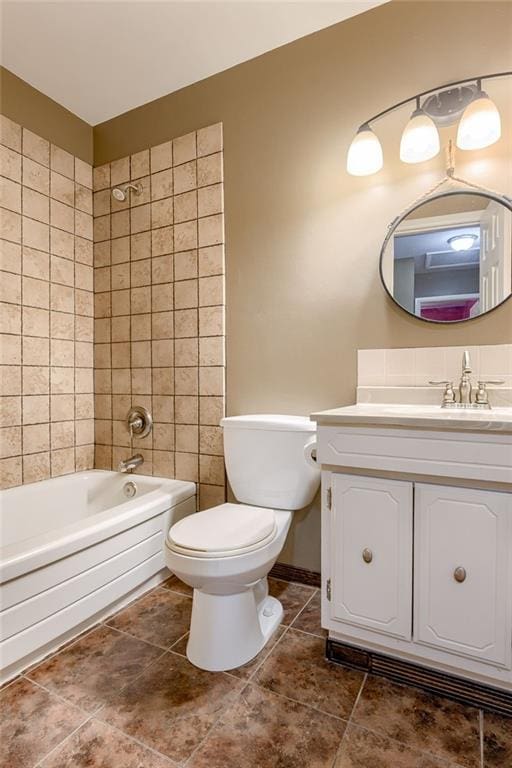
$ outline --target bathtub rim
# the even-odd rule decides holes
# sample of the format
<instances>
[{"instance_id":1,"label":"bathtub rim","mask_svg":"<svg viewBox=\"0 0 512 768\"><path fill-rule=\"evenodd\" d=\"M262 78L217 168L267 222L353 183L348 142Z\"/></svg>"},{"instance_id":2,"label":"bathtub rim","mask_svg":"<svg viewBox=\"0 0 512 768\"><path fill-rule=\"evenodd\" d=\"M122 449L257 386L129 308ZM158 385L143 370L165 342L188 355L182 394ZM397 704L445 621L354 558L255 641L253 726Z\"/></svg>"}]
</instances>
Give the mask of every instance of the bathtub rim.
<instances>
[{"instance_id":1,"label":"bathtub rim","mask_svg":"<svg viewBox=\"0 0 512 768\"><path fill-rule=\"evenodd\" d=\"M127 475L127 479L136 478L156 487L140 497L136 497L97 513L87 518L87 523L82 519L62 527L0 548L0 585L104 540L163 512L196 495L196 483L155 476L137 474ZM118 476L118 472L109 470L91 469L30 484L32 487L44 483L91 475Z\"/></svg>"}]
</instances>

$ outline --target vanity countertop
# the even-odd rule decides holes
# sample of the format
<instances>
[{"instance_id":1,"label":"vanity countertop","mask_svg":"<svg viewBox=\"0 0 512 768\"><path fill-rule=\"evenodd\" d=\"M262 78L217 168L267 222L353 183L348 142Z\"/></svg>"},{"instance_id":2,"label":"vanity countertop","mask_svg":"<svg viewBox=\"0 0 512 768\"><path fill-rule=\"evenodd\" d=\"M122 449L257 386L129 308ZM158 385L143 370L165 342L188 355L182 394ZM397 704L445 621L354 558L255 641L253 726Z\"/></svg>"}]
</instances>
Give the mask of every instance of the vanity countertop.
<instances>
[{"instance_id":1,"label":"vanity countertop","mask_svg":"<svg viewBox=\"0 0 512 768\"><path fill-rule=\"evenodd\" d=\"M415 405L375 404L361 403L354 405L313 413L310 417L320 426L332 426L343 425L347 426L364 425L456 430L512 433L512 407L498 407L490 409L450 409L432 405Z\"/></svg>"}]
</instances>

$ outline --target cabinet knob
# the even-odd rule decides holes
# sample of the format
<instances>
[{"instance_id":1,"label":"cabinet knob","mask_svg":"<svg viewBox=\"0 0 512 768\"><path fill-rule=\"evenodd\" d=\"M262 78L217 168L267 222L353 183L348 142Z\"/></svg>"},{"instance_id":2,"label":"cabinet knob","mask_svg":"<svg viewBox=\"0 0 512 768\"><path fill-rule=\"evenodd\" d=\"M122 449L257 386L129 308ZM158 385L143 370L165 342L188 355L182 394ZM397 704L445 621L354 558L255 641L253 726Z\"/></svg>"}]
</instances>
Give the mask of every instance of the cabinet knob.
<instances>
[{"instance_id":1,"label":"cabinet knob","mask_svg":"<svg viewBox=\"0 0 512 768\"><path fill-rule=\"evenodd\" d=\"M455 580L459 583L461 583L465 581L467 574L465 568L461 566L459 566L454 570L454 574L453 575Z\"/></svg>"},{"instance_id":2,"label":"cabinet knob","mask_svg":"<svg viewBox=\"0 0 512 768\"><path fill-rule=\"evenodd\" d=\"M364 561L364 562L368 564L372 562L373 558L373 554L371 550L367 548L365 548L362 553L362 557Z\"/></svg>"}]
</instances>

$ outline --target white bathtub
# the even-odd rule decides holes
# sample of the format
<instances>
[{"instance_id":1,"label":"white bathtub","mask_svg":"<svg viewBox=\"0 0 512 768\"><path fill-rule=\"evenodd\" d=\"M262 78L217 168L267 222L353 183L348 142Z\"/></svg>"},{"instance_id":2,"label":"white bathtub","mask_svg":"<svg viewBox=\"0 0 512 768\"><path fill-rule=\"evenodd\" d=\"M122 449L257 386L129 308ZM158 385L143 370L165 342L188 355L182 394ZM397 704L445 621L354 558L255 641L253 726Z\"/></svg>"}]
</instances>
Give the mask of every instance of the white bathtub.
<instances>
[{"instance_id":1,"label":"white bathtub","mask_svg":"<svg viewBox=\"0 0 512 768\"><path fill-rule=\"evenodd\" d=\"M196 509L194 483L160 478L97 470L91 470L15 488L0 492L0 681L4 681L163 579L166 574L163 552L163 538L170 525ZM134 481L138 490L133 498L126 498L124 485Z\"/></svg>"}]
</instances>

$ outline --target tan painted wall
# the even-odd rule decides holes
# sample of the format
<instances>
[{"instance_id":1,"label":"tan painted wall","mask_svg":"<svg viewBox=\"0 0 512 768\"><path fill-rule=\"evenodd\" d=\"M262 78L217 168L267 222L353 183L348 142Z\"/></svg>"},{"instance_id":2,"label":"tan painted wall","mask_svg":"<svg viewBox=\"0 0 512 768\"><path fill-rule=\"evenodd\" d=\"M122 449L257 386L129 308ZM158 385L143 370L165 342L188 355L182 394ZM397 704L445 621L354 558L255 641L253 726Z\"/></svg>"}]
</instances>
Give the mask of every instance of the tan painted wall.
<instances>
[{"instance_id":1,"label":"tan painted wall","mask_svg":"<svg viewBox=\"0 0 512 768\"><path fill-rule=\"evenodd\" d=\"M92 163L93 157L93 127L3 67L0 67L0 113L56 145L68 151L85 162Z\"/></svg>"},{"instance_id":2,"label":"tan painted wall","mask_svg":"<svg viewBox=\"0 0 512 768\"><path fill-rule=\"evenodd\" d=\"M406 2L387 5L272 52L95 127L95 161L99 164L209 123L223 120L225 135L227 314L227 407L230 414L264 411L305 413L354 401L357 348L499 343L512 341L512 301L487 317L449 328L433 326L407 316L387 299L378 279L378 253L389 221L441 177L443 157L412 168L390 161L397 156L400 133L410 111L408 107L378 125L386 156L385 171L364 180L347 176L344 167L346 149L358 124L384 108L419 91L466 76L512 69L512 4L495 2ZM504 118L504 139L491 149L458 156L457 171L481 183L512 193L511 115ZM299 515L282 560L311 568L319 568L319 518L317 509ZM506 95L511 103L510 81L488 86L503 107Z\"/></svg>"}]
</instances>

